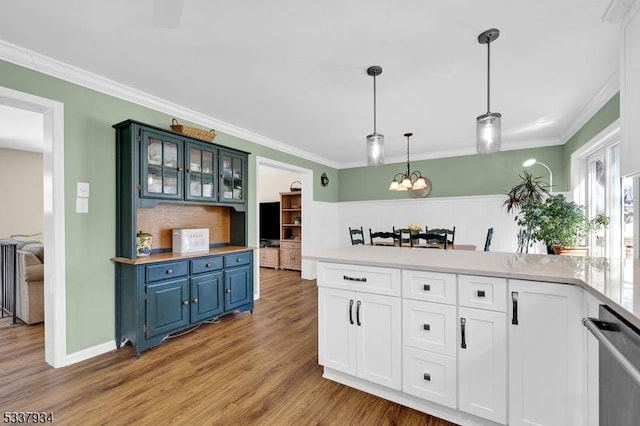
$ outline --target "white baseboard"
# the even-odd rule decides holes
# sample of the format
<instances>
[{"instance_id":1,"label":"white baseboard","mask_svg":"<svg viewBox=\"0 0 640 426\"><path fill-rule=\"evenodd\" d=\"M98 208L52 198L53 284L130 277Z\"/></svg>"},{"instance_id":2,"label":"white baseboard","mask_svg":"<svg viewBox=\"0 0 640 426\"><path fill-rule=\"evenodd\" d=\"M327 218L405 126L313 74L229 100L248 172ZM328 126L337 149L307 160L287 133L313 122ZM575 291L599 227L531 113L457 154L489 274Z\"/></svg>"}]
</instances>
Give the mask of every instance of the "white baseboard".
<instances>
[{"instance_id":1,"label":"white baseboard","mask_svg":"<svg viewBox=\"0 0 640 426\"><path fill-rule=\"evenodd\" d=\"M67 355L66 360L65 366L77 363L88 359L111 351L116 349L116 345L114 340L110 340L110 341L91 347L72 353Z\"/></svg>"}]
</instances>

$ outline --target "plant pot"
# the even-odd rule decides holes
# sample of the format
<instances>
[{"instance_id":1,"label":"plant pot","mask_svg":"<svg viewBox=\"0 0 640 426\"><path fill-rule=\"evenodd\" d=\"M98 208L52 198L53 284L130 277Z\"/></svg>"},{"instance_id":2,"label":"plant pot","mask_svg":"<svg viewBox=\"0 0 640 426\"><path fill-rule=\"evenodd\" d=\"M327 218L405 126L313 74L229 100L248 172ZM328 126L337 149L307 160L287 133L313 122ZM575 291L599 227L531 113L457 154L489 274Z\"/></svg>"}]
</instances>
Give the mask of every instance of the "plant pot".
<instances>
[{"instance_id":1,"label":"plant pot","mask_svg":"<svg viewBox=\"0 0 640 426\"><path fill-rule=\"evenodd\" d=\"M553 246L553 250L556 255L579 256L587 256L588 250L588 246L567 247L561 246Z\"/></svg>"}]
</instances>

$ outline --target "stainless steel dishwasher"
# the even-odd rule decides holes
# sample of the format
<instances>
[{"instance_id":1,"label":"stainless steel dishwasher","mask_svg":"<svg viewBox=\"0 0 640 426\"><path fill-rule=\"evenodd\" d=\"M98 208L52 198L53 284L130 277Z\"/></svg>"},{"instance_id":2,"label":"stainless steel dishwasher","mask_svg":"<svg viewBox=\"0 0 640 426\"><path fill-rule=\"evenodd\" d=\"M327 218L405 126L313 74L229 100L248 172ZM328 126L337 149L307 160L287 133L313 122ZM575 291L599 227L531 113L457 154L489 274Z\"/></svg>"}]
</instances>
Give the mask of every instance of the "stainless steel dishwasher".
<instances>
[{"instance_id":1,"label":"stainless steel dishwasher","mask_svg":"<svg viewBox=\"0 0 640 426\"><path fill-rule=\"evenodd\" d=\"M640 424L640 330L627 323L606 306L601 305L599 309L599 318L583 318L583 323L596 338L599 342L599 425L604 426L636 426Z\"/></svg>"}]
</instances>

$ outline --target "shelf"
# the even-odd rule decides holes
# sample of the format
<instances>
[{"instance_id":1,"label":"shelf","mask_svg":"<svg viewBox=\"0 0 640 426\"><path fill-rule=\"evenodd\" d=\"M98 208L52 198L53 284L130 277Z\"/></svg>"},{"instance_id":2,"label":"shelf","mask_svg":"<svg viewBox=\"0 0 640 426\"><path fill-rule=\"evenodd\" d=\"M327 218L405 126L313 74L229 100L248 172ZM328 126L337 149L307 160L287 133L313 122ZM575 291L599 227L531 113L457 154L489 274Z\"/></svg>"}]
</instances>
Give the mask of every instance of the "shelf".
<instances>
[{"instance_id":1,"label":"shelf","mask_svg":"<svg viewBox=\"0 0 640 426\"><path fill-rule=\"evenodd\" d=\"M287 227L299 227L303 225L301 224L282 224L282 226Z\"/></svg>"},{"instance_id":2,"label":"shelf","mask_svg":"<svg viewBox=\"0 0 640 426\"><path fill-rule=\"evenodd\" d=\"M283 208L282 211L285 212L291 211L292 212L298 212L302 210L301 208Z\"/></svg>"}]
</instances>

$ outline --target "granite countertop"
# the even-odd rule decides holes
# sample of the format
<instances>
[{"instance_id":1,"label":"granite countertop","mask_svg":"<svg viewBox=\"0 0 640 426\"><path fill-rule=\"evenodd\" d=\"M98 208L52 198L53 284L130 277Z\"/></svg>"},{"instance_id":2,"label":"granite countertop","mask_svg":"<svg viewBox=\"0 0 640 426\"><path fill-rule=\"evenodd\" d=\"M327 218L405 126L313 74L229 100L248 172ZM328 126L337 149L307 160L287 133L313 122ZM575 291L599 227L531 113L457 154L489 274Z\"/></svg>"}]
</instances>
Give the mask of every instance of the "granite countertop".
<instances>
[{"instance_id":1,"label":"granite countertop","mask_svg":"<svg viewBox=\"0 0 640 426\"><path fill-rule=\"evenodd\" d=\"M137 265L148 264L167 261L189 259L189 258L227 254L244 251L252 250L256 249L254 247L240 246L225 246L223 247L213 248L208 251L183 254L179 254L170 252L166 252L154 254L147 256L143 256L133 259L122 257L113 257L111 260L117 263L122 263L132 265Z\"/></svg>"},{"instance_id":2,"label":"granite countertop","mask_svg":"<svg viewBox=\"0 0 640 426\"><path fill-rule=\"evenodd\" d=\"M307 260L397 268L487 276L575 285L581 286L634 325L640 329L640 259L614 259L583 257L456 250L431 250L425 249L358 245L307 253L302 257Z\"/></svg>"}]
</instances>

